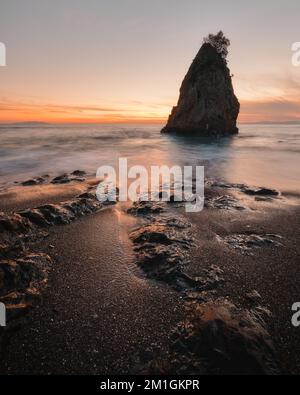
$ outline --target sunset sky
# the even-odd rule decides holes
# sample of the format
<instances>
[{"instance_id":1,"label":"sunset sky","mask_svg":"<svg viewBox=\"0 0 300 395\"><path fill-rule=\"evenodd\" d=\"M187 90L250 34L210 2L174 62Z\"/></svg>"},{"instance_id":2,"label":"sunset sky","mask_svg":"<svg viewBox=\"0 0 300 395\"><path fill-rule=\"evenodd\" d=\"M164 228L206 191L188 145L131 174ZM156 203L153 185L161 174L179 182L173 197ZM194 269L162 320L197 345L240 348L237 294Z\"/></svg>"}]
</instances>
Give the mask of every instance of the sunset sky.
<instances>
[{"instance_id":1,"label":"sunset sky","mask_svg":"<svg viewBox=\"0 0 300 395\"><path fill-rule=\"evenodd\" d=\"M271 121L275 122L300 121L300 68L292 65L291 44L300 40L300 4L299 0L206 1L198 0L24 0L0 0L0 42L5 43L7 50L7 67L0 67L0 122L33 121L62 122L83 122L164 121L177 101L180 84L190 64L200 47L204 36L222 29L231 40L229 63L236 93L242 105L239 122Z\"/></svg>"}]
</instances>

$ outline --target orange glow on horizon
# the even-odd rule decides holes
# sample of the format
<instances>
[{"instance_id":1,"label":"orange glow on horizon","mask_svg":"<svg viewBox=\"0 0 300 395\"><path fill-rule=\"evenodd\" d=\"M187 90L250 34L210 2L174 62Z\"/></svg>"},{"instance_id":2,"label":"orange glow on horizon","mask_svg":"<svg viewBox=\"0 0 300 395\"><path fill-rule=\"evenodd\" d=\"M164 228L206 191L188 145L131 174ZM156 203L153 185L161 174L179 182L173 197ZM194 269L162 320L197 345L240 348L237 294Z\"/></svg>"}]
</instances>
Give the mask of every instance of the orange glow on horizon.
<instances>
[{"instance_id":1,"label":"orange glow on horizon","mask_svg":"<svg viewBox=\"0 0 300 395\"><path fill-rule=\"evenodd\" d=\"M139 105L113 107L58 105L43 105L6 102L7 103L0 103L0 123L31 122L64 123L149 123L162 124L166 122L172 107L171 105L147 105ZM300 122L300 102L290 102L277 99L272 101L241 101L241 110L238 121L240 123L279 122Z\"/></svg>"},{"instance_id":2,"label":"orange glow on horizon","mask_svg":"<svg viewBox=\"0 0 300 395\"><path fill-rule=\"evenodd\" d=\"M48 114L42 114L37 113L25 116L21 114L13 118L9 117L0 117L0 123L11 123L34 122L57 123L96 123L160 123L164 123L166 120L166 118L151 117L145 117L139 116L135 117L117 116L111 117L113 116L78 117L74 116L66 117L52 116Z\"/></svg>"},{"instance_id":3,"label":"orange glow on horizon","mask_svg":"<svg viewBox=\"0 0 300 395\"><path fill-rule=\"evenodd\" d=\"M117 108L113 106L109 107L90 106L54 105L44 105L16 103L11 102L7 103L0 103L0 123L31 122L64 123L163 123L166 117L163 110L159 108L153 109L144 105L138 106L129 106L125 107L120 106Z\"/></svg>"}]
</instances>

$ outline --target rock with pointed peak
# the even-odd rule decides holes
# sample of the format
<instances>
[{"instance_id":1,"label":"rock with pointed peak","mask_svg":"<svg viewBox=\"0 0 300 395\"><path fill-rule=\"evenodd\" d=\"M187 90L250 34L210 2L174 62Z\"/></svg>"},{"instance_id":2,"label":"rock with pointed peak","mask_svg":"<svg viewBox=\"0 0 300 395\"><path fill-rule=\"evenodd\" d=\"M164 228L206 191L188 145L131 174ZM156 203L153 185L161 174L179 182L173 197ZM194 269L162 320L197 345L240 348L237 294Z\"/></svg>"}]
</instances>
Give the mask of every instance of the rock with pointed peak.
<instances>
[{"instance_id":1,"label":"rock with pointed peak","mask_svg":"<svg viewBox=\"0 0 300 395\"><path fill-rule=\"evenodd\" d=\"M227 62L211 44L204 43L193 62L182 84L178 104L172 111L167 124L162 132L168 133L209 135L227 135L239 133L236 124L240 108L239 102L234 93L230 71L227 66Z\"/></svg>"}]
</instances>

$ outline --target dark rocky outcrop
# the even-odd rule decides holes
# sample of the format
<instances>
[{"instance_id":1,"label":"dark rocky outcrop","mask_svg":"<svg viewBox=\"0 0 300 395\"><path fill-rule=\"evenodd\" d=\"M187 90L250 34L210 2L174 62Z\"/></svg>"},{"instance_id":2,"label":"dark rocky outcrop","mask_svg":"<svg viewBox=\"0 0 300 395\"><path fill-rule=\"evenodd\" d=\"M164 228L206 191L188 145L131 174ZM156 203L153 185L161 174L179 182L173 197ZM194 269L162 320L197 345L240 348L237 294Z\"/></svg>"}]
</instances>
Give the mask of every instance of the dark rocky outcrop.
<instances>
[{"instance_id":1,"label":"dark rocky outcrop","mask_svg":"<svg viewBox=\"0 0 300 395\"><path fill-rule=\"evenodd\" d=\"M27 181L21 182L21 185L26 186L33 186L42 184L46 181L46 177L36 177L36 178L25 180Z\"/></svg>"},{"instance_id":2,"label":"dark rocky outcrop","mask_svg":"<svg viewBox=\"0 0 300 395\"><path fill-rule=\"evenodd\" d=\"M0 212L0 259L5 256L10 252L17 251L18 244L22 247L22 242L32 242L39 238L42 229L57 225L63 225L68 224L74 221L78 218L94 213L101 209L103 206L97 199L95 194L87 192L71 200L58 204L48 204L40 206L36 208L31 208L17 213L7 214Z\"/></svg>"},{"instance_id":3,"label":"dark rocky outcrop","mask_svg":"<svg viewBox=\"0 0 300 395\"><path fill-rule=\"evenodd\" d=\"M164 209L163 205L158 202L149 202L137 201L139 202L134 202L131 208L129 209L128 210L128 214L139 216L139 215L158 214L164 211Z\"/></svg>"},{"instance_id":4,"label":"dark rocky outcrop","mask_svg":"<svg viewBox=\"0 0 300 395\"><path fill-rule=\"evenodd\" d=\"M225 135L239 133L236 124L237 118L239 113L240 105L234 93L231 76L226 61L210 43L204 43L193 62L181 86L178 104L172 111L166 126L161 132L169 133L186 134L190 133L204 135Z\"/></svg>"},{"instance_id":5,"label":"dark rocky outcrop","mask_svg":"<svg viewBox=\"0 0 300 395\"><path fill-rule=\"evenodd\" d=\"M256 234L247 233L243 234L235 234L226 236L222 238L218 236L217 238L220 242L224 242L232 248L245 255L251 255L253 250L255 249L267 247L281 247L282 245L281 240L282 242L282 238L280 235L272 234Z\"/></svg>"},{"instance_id":6,"label":"dark rocky outcrop","mask_svg":"<svg viewBox=\"0 0 300 395\"><path fill-rule=\"evenodd\" d=\"M239 210L241 211L246 210L246 207L241 204L237 199L231 196L227 195L222 195L224 196L220 196L209 198L208 197L205 203L205 207L216 209L227 210Z\"/></svg>"},{"instance_id":7,"label":"dark rocky outcrop","mask_svg":"<svg viewBox=\"0 0 300 395\"><path fill-rule=\"evenodd\" d=\"M30 248L33 243L48 236L47 228L52 226L68 224L83 216L94 213L100 210L103 206L97 199L94 191L88 191L71 200L57 204L48 204L40 206L36 208L31 208L21 212L8 214L0 212L0 302L5 303L7 311L7 321L10 325L11 320L20 316L31 307L40 296L40 294L47 282L48 273L51 267L52 261L48 255L41 253L34 253L30 252ZM0 335L0 350L1 348L1 333Z\"/></svg>"},{"instance_id":8,"label":"dark rocky outcrop","mask_svg":"<svg viewBox=\"0 0 300 395\"><path fill-rule=\"evenodd\" d=\"M192 305L189 319L178 325L171 338L171 346L168 354L163 356L157 356L148 362L138 373L143 374L164 374L179 375L183 374L196 375L282 375L282 368L268 330L267 321L271 314L267 309L260 306L250 309L240 309L228 300L222 298L205 303Z\"/></svg>"},{"instance_id":9,"label":"dark rocky outcrop","mask_svg":"<svg viewBox=\"0 0 300 395\"><path fill-rule=\"evenodd\" d=\"M8 321L27 309L29 307L39 298L40 293L47 283L48 273L50 270L52 264L52 260L47 254L39 253L27 253L22 258L12 259L6 259L0 260L0 302L5 303L8 315Z\"/></svg>"},{"instance_id":10,"label":"dark rocky outcrop","mask_svg":"<svg viewBox=\"0 0 300 395\"><path fill-rule=\"evenodd\" d=\"M257 189L251 188L248 187L243 190L244 193L251 196L267 196L276 197L280 195L281 194L277 191L276 190L262 187Z\"/></svg>"},{"instance_id":11,"label":"dark rocky outcrop","mask_svg":"<svg viewBox=\"0 0 300 395\"><path fill-rule=\"evenodd\" d=\"M190 225L187 221L166 217L167 218L153 219L147 224L138 228L131 232L130 237L133 243L138 265L142 268L149 278L153 278L181 288L189 285L196 286L195 281L189 281L182 271L186 257L187 250L193 246L192 238L189 232Z\"/></svg>"}]
</instances>

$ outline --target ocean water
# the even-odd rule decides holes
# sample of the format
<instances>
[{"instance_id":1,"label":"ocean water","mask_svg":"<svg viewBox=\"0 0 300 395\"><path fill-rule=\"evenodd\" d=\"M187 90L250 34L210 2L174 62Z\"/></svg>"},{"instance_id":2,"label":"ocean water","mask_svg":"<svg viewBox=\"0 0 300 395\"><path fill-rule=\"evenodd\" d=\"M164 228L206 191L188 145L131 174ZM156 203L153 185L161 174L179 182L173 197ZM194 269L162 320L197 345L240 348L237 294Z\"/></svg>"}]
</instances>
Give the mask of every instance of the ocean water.
<instances>
[{"instance_id":1,"label":"ocean water","mask_svg":"<svg viewBox=\"0 0 300 395\"><path fill-rule=\"evenodd\" d=\"M300 168L300 125L240 125L240 135L212 140L204 140L198 137L181 137L160 134L161 125L94 125L23 125L0 126L0 183L5 184L28 179L28 178L45 174L55 175L80 169L95 173L98 167L104 165L117 166L119 157L128 158L129 166L138 164L148 167L152 165L204 165L206 176L230 182L245 183L252 185L277 188L282 191L299 192Z\"/></svg>"}]
</instances>

